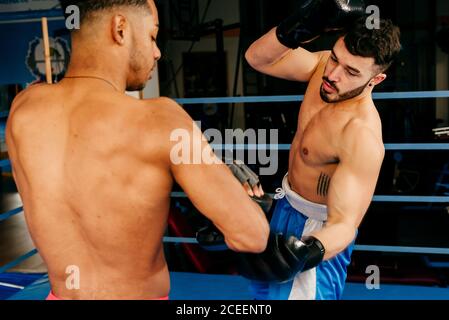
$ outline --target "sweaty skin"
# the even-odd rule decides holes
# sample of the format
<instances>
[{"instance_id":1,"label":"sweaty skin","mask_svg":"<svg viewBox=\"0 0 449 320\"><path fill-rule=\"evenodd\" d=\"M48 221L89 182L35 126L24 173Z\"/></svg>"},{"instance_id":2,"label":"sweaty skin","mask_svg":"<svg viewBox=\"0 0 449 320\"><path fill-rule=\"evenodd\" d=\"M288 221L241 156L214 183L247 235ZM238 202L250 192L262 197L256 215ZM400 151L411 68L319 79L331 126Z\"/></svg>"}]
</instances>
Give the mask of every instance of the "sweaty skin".
<instances>
[{"instance_id":1,"label":"sweaty skin","mask_svg":"<svg viewBox=\"0 0 449 320\"><path fill-rule=\"evenodd\" d=\"M193 121L178 104L167 98L139 100L124 95L125 89L143 87L161 54L155 42L158 27L157 12L153 2L149 1L153 15L141 15L125 11L104 13L95 21L97 33L93 42L85 33L74 35L72 59L67 76L92 75L108 80L68 78L54 85L33 85L17 96L13 104L7 127L7 142L15 180L23 201L26 220L36 246L47 265L53 294L62 299L153 299L167 296L170 288L169 274L163 251L162 239L167 226L171 190L175 180L184 190L194 205L222 231L230 248L237 251L260 252L265 249L269 228L263 212L248 196L243 188L224 164L174 164L170 158L170 152L178 141L170 141L170 135L176 129L184 129L190 139L189 147L199 144L202 150L213 156L210 148L198 128L192 129ZM80 288L74 290L66 285L73 266L79 268Z\"/></svg>"},{"instance_id":2,"label":"sweaty skin","mask_svg":"<svg viewBox=\"0 0 449 320\"><path fill-rule=\"evenodd\" d=\"M346 248L354 239L358 228L371 202L385 153L382 138L382 130L381 121L371 96L374 87L386 78L385 74L371 75L374 59L353 56L347 50L341 37L336 43L332 53L328 51L313 53L301 48L294 50L289 50L278 42L273 29L252 45L246 53L246 59L257 71L277 77L294 81L309 82L305 97L300 109L297 131L290 150L288 178L292 189L307 200L328 206L328 219L322 229L312 234L322 242L326 250L325 260L331 259ZM338 95L367 85L360 94L348 100L338 101ZM324 84L323 77L327 77L337 87L338 92ZM339 102L325 102L319 93L324 86L329 100ZM361 73L354 75L354 68Z\"/></svg>"}]
</instances>

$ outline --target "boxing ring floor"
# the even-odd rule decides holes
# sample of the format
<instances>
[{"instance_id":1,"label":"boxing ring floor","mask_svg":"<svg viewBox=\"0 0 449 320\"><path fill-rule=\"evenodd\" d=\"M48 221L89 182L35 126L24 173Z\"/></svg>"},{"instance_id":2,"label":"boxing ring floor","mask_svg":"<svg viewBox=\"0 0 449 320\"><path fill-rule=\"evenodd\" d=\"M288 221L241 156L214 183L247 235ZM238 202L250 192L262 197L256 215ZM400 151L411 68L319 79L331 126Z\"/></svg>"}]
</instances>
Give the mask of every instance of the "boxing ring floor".
<instances>
[{"instance_id":1,"label":"boxing ring floor","mask_svg":"<svg viewBox=\"0 0 449 320\"><path fill-rule=\"evenodd\" d=\"M171 287L170 300L251 300L252 298L248 290L248 281L240 276L228 275L212 275L193 273L171 272ZM449 288L428 287L418 286L403 285L381 284L380 290L368 290L364 283L347 283L344 291L343 300L449 300ZM45 300L50 290L50 286L46 275L24 289L9 297L7 300Z\"/></svg>"}]
</instances>

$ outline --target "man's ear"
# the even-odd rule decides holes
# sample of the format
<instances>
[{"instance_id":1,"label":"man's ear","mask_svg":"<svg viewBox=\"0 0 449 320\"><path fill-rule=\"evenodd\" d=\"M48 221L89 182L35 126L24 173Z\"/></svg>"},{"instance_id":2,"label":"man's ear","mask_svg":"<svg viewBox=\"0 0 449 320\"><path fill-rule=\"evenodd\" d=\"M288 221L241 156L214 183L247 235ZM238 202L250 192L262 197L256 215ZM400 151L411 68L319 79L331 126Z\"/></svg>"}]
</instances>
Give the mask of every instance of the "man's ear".
<instances>
[{"instance_id":1,"label":"man's ear","mask_svg":"<svg viewBox=\"0 0 449 320\"><path fill-rule=\"evenodd\" d=\"M114 15L111 19L111 31L112 37L114 41L115 42L120 45L124 45L125 41L125 34L129 26L126 18L122 15L116 14L118 15Z\"/></svg>"},{"instance_id":2,"label":"man's ear","mask_svg":"<svg viewBox=\"0 0 449 320\"><path fill-rule=\"evenodd\" d=\"M387 78L387 75L383 73L377 75L371 80L370 85L371 86L376 86L382 82Z\"/></svg>"}]
</instances>

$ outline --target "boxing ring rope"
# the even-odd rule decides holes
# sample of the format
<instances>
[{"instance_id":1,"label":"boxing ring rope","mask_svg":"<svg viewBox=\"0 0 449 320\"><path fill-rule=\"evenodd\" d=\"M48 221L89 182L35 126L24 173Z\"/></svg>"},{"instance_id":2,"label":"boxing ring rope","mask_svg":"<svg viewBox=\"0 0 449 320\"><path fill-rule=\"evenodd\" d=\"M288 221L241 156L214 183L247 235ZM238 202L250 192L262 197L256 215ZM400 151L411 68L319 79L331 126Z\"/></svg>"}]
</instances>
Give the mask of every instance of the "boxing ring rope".
<instances>
[{"instance_id":1,"label":"boxing ring rope","mask_svg":"<svg viewBox=\"0 0 449 320\"><path fill-rule=\"evenodd\" d=\"M394 246L385 246L363 245L354 245L354 251L369 252L397 253L418 254L422 254L449 255L449 248L440 248L418 247ZM196 238L176 237L164 237L164 243L172 243L176 244L180 243L187 244L198 244Z\"/></svg>"},{"instance_id":2,"label":"boxing ring rope","mask_svg":"<svg viewBox=\"0 0 449 320\"><path fill-rule=\"evenodd\" d=\"M19 207L15 209L14 209L2 214L0 214L0 222L9 219L11 217L16 215L22 212L23 212L23 207Z\"/></svg>"},{"instance_id":3,"label":"boxing ring rope","mask_svg":"<svg viewBox=\"0 0 449 320\"><path fill-rule=\"evenodd\" d=\"M265 96L243 97L203 98L174 99L180 104L184 105L207 104L254 103L295 102L301 102L304 98L303 94L296 96ZM355 245L354 251L394 253L415 254L449 255L449 248L437 248L394 246ZM449 90L445 91L396 92L388 93L377 93L373 94L374 100L399 99L418 99L441 98L449 98ZM449 197L427 196L373 196L373 202L402 202L425 203L449 203ZM432 150L449 150L449 144L444 143L412 144L385 144L385 150L392 150L425 151ZM268 144L252 145L211 145L216 149L228 149L247 150L251 149L264 150L279 150L286 151L290 150L291 144L270 145ZM34 249L0 268L0 274L13 268L38 253L37 249ZM197 244L197 240L193 238L169 237L164 237L164 243L176 243ZM0 222L10 218L24 211L22 206L2 214L0 214ZM187 198L186 194L182 192L172 192L171 196L175 198ZM6 168L11 165L9 160L0 160L0 168ZM2 117L7 117L8 113L2 113ZM0 24L2 19L0 14Z\"/></svg>"},{"instance_id":4,"label":"boxing ring rope","mask_svg":"<svg viewBox=\"0 0 449 320\"><path fill-rule=\"evenodd\" d=\"M13 261L1 267L0 268L0 274L19 265L21 263L38 253L37 249L34 249L29 252L25 254Z\"/></svg>"},{"instance_id":5,"label":"boxing ring rope","mask_svg":"<svg viewBox=\"0 0 449 320\"><path fill-rule=\"evenodd\" d=\"M399 196L393 195L391 196L374 196L372 202L391 202L412 203L449 203L449 196ZM171 195L174 198L188 198L184 192L172 192ZM275 194L268 193L272 198Z\"/></svg>"},{"instance_id":6,"label":"boxing ring rope","mask_svg":"<svg viewBox=\"0 0 449 320\"><path fill-rule=\"evenodd\" d=\"M300 102L304 100L304 95L287 95L283 96L257 96L235 97L207 98L187 98L175 99L176 102L183 105L206 104L220 104L243 103L262 103L285 102ZM440 91L427 91L405 92L395 92L373 93L373 100L386 100L409 99L418 99L441 98L449 98L449 90L442 90Z\"/></svg>"}]
</instances>

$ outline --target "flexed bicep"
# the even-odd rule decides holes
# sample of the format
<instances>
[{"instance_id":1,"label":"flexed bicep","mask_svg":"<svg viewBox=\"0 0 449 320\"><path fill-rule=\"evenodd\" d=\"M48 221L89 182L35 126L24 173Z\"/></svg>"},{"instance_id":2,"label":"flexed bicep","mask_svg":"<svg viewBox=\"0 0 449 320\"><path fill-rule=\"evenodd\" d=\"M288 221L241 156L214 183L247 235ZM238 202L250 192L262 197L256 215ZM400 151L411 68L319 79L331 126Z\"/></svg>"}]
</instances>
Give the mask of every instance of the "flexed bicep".
<instances>
[{"instance_id":1,"label":"flexed bicep","mask_svg":"<svg viewBox=\"0 0 449 320\"><path fill-rule=\"evenodd\" d=\"M335 212L343 214L345 219L350 219L356 222L358 227L372 200L378 179L384 155L384 151L383 144L368 129L356 129L351 133L345 133L350 136L345 138L343 152L341 152L340 163L333 177L329 187L328 204L330 213ZM331 214L330 219L333 218Z\"/></svg>"},{"instance_id":2,"label":"flexed bicep","mask_svg":"<svg viewBox=\"0 0 449 320\"><path fill-rule=\"evenodd\" d=\"M351 167L351 165L346 163L341 163L335 172L330 183L329 188L327 201L329 217L329 222L338 221L347 221L358 227L371 202L377 181L377 177L373 174L367 174L361 170L357 170Z\"/></svg>"}]
</instances>

